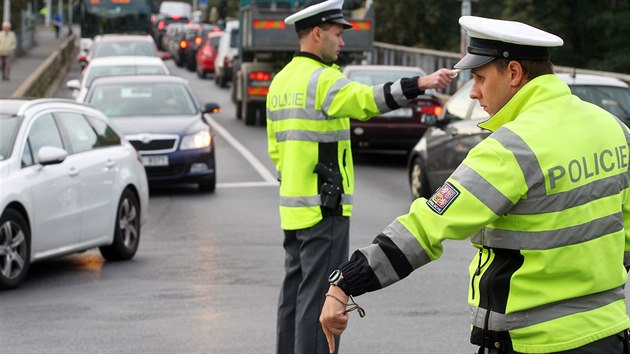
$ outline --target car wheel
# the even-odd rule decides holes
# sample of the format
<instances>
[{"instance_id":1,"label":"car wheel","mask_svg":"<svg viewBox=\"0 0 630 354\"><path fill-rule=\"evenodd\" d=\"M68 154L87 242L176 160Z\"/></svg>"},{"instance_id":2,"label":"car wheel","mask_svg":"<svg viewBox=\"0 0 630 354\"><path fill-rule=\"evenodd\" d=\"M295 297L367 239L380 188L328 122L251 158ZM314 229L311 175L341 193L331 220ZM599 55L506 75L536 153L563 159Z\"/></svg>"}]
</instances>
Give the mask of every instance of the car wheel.
<instances>
[{"instance_id":1,"label":"car wheel","mask_svg":"<svg viewBox=\"0 0 630 354\"><path fill-rule=\"evenodd\" d=\"M204 71L200 69L200 65L197 65L196 72L198 77L201 78L205 78L206 76L205 72Z\"/></svg>"},{"instance_id":2,"label":"car wheel","mask_svg":"<svg viewBox=\"0 0 630 354\"><path fill-rule=\"evenodd\" d=\"M136 196L131 190L127 189L122 193L117 210L113 241L112 245L99 247L99 250L104 258L111 261L132 259L135 254L139 245L141 224L140 223L140 205Z\"/></svg>"},{"instance_id":3,"label":"car wheel","mask_svg":"<svg viewBox=\"0 0 630 354\"><path fill-rule=\"evenodd\" d=\"M30 245L31 237L29 228L24 218L20 213L13 209L6 209L0 218L0 289L7 289L16 288L20 284L27 274L30 262Z\"/></svg>"},{"instance_id":4,"label":"car wheel","mask_svg":"<svg viewBox=\"0 0 630 354\"><path fill-rule=\"evenodd\" d=\"M209 193L214 191L216 187L216 179L214 175L213 176L202 180L198 183L199 190L200 192Z\"/></svg>"},{"instance_id":5,"label":"car wheel","mask_svg":"<svg viewBox=\"0 0 630 354\"><path fill-rule=\"evenodd\" d=\"M420 157L416 156L413 160L411 167L410 178L410 185L412 197L414 200L418 198L423 197L428 198L429 189L428 186L427 178L424 171L424 167Z\"/></svg>"}]
</instances>

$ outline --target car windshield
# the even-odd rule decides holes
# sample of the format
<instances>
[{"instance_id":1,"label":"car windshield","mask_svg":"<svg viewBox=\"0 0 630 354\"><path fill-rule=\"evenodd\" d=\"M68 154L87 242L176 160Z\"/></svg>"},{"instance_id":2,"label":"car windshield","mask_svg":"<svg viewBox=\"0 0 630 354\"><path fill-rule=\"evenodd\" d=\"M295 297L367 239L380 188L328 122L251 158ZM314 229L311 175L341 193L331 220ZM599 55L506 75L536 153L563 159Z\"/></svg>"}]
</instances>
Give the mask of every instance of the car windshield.
<instances>
[{"instance_id":1,"label":"car windshield","mask_svg":"<svg viewBox=\"0 0 630 354\"><path fill-rule=\"evenodd\" d=\"M142 116L151 117L181 115L193 115L197 113L197 107L192 97L184 84L178 83L144 83L140 84L121 84L101 85L93 87L93 91L88 100L90 104L101 110L107 115L111 117L128 116Z\"/></svg>"},{"instance_id":2,"label":"car windshield","mask_svg":"<svg viewBox=\"0 0 630 354\"><path fill-rule=\"evenodd\" d=\"M6 116L0 115L0 161L4 160L8 158L12 150L14 140L17 133L20 121L17 117L13 116Z\"/></svg>"},{"instance_id":3,"label":"car windshield","mask_svg":"<svg viewBox=\"0 0 630 354\"><path fill-rule=\"evenodd\" d=\"M115 66L111 66L93 67L89 72L86 78L86 86L89 87L93 80L99 77L105 76L128 75L157 74L166 74L163 66L155 65L127 65L123 66L117 65Z\"/></svg>"},{"instance_id":4,"label":"car windshield","mask_svg":"<svg viewBox=\"0 0 630 354\"><path fill-rule=\"evenodd\" d=\"M630 126L630 89L622 87L610 86L578 85L572 85L570 86L572 93L581 98L582 100L590 102L599 106L616 116Z\"/></svg>"},{"instance_id":5,"label":"car windshield","mask_svg":"<svg viewBox=\"0 0 630 354\"><path fill-rule=\"evenodd\" d=\"M139 42L123 41L125 42L99 43L95 48L93 57L96 58L100 57L117 56L157 56L151 42L145 41Z\"/></svg>"},{"instance_id":6,"label":"car windshield","mask_svg":"<svg viewBox=\"0 0 630 354\"><path fill-rule=\"evenodd\" d=\"M422 75L417 71L406 71L402 70L398 71L394 71L370 70L351 70L347 76L351 80L359 82L371 86L388 82L393 82L401 78L418 76Z\"/></svg>"}]
</instances>

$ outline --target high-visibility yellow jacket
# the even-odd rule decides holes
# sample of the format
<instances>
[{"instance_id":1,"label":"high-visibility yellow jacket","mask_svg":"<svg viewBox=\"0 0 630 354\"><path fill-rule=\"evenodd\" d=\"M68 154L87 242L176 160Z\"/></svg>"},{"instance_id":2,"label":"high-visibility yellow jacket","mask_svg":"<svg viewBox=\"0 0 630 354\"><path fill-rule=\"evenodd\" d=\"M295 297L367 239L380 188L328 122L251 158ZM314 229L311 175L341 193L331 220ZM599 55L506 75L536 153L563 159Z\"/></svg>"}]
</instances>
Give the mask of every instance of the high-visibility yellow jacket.
<instances>
[{"instance_id":1,"label":"high-visibility yellow jacket","mask_svg":"<svg viewBox=\"0 0 630 354\"><path fill-rule=\"evenodd\" d=\"M364 85L347 79L339 70L339 66L326 64L312 54L300 52L274 77L267 96L266 106L267 112L268 154L276 166L280 181L280 213L282 230L293 230L311 227L320 221L323 216L320 188L323 182L323 178L314 172L317 164L321 163L341 174L343 188L340 207L331 212L337 215L351 216L354 188L354 173L351 149L349 117L364 120L378 114L398 108L422 93L417 84L417 78L408 78L375 86Z\"/></svg>"},{"instance_id":2,"label":"high-visibility yellow jacket","mask_svg":"<svg viewBox=\"0 0 630 354\"><path fill-rule=\"evenodd\" d=\"M470 239L478 251L470 266L471 281L468 300L471 307L472 343L490 347L507 347L522 353L548 353L572 349L615 334L630 326L623 288L628 277L624 265L629 263L630 245L629 132L620 121L599 107L582 101L555 75L544 75L530 81L494 116L479 126L494 132L471 150L466 159L429 200L421 198L413 203L409 213L398 218L377 237L372 245L355 252L349 261L341 266L347 292L354 295L384 287L405 277L413 270L441 256L443 239Z\"/></svg>"}]
</instances>

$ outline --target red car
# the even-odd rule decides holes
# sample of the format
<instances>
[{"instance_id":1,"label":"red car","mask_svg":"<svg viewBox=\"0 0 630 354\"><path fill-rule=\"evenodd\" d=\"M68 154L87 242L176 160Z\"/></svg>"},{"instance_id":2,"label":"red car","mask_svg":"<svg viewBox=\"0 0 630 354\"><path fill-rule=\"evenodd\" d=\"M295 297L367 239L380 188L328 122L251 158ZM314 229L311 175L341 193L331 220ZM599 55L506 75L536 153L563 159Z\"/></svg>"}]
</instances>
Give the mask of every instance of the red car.
<instances>
[{"instance_id":1,"label":"red car","mask_svg":"<svg viewBox=\"0 0 630 354\"><path fill-rule=\"evenodd\" d=\"M204 78L206 77L206 74L215 72L215 60L217 55L219 42L222 32L215 31L208 33L196 54L195 61L196 59L196 72L199 77Z\"/></svg>"},{"instance_id":2,"label":"red car","mask_svg":"<svg viewBox=\"0 0 630 354\"><path fill-rule=\"evenodd\" d=\"M366 121L351 119L351 143L354 151L377 151L381 150L410 152L428 128L423 122L423 116L438 116L442 110L442 103L435 90L426 90L424 94L411 101L405 106L393 111L379 115ZM350 79L370 86L395 81L404 77L425 76L425 72L421 69L416 67L381 65L348 65L343 70L344 74Z\"/></svg>"}]
</instances>

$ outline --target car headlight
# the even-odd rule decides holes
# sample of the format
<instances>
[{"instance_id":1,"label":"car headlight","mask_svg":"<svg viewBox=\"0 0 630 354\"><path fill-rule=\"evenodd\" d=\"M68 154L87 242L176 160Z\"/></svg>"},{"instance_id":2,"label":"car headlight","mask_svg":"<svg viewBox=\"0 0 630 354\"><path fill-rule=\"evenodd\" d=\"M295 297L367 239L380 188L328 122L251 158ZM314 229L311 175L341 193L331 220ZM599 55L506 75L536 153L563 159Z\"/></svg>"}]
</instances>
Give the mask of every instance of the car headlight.
<instances>
[{"instance_id":1,"label":"car headlight","mask_svg":"<svg viewBox=\"0 0 630 354\"><path fill-rule=\"evenodd\" d=\"M204 130L192 135L184 136L180 145L180 150L195 149L204 148L210 146L212 138L210 132Z\"/></svg>"}]
</instances>

